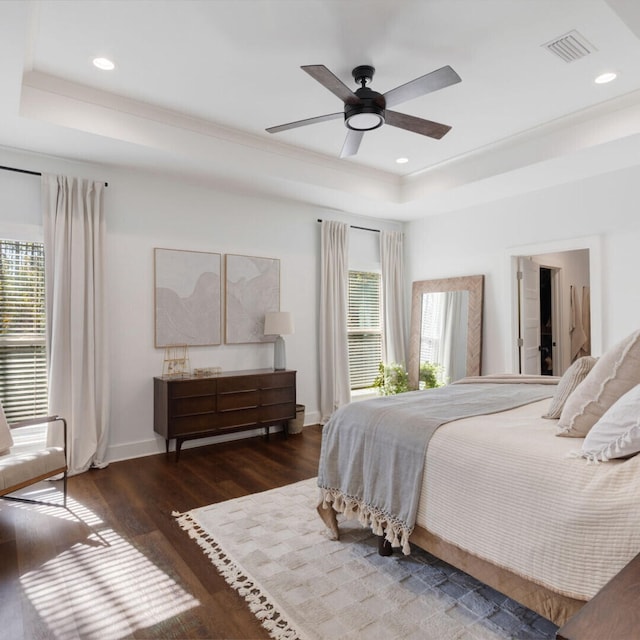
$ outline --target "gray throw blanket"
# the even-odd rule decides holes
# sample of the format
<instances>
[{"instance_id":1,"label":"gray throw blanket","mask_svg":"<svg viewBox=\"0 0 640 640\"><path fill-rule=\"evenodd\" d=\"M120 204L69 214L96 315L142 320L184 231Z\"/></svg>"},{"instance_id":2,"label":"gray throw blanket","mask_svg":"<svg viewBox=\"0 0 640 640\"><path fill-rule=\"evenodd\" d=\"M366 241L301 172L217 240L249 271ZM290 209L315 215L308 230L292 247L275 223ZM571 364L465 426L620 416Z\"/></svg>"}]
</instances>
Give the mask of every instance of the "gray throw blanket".
<instances>
[{"instance_id":1,"label":"gray throw blanket","mask_svg":"<svg viewBox=\"0 0 640 640\"><path fill-rule=\"evenodd\" d=\"M511 384L486 382L456 384L436 389L412 392L351 403L336 411L324 426L317 484L321 490L321 508L330 508L351 518L357 517L364 526L370 526L376 535L384 535L393 546L401 546L405 555L410 552L408 540L415 523L428 443L437 427L454 420L504 411L552 396L556 388L548 384Z\"/></svg>"}]
</instances>

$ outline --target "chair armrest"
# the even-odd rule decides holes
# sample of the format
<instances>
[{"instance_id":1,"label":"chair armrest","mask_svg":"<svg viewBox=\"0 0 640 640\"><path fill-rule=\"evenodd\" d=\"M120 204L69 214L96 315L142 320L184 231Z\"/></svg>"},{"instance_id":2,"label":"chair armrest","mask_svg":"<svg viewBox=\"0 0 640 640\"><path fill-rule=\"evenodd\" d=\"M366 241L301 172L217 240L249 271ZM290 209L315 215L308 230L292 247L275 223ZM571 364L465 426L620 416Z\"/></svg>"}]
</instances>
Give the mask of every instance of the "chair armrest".
<instances>
[{"instance_id":1,"label":"chair armrest","mask_svg":"<svg viewBox=\"0 0 640 640\"><path fill-rule=\"evenodd\" d=\"M11 429L24 427L29 426L33 426L41 424L48 423L60 420L64 421L64 418L57 416L44 416L11 423L8 425Z\"/></svg>"},{"instance_id":2,"label":"chair armrest","mask_svg":"<svg viewBox=\"0 0 640 640\"><path fill-rule=\"evenodd\" d=\"M63 422L63 440L64 442L63 447L66 459L67 443L67 422L65 418L57 415L52 416L46 416L29 419L12 423L9 424L10 429L17 429L23 427L32 426L59 421Z\"/></svg>"}]
</instances>

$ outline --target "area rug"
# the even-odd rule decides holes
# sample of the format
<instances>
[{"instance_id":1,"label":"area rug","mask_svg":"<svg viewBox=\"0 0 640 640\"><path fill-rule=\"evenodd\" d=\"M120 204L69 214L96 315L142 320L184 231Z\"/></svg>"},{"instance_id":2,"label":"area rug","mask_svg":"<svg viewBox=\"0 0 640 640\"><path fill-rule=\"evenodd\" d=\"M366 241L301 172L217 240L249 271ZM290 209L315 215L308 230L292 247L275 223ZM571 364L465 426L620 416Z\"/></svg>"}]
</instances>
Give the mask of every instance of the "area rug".
<instances>
[{"instance_id":1,"label":"area rug","mask_svg":"<svg viewBox=\"0 0 640 640\"><path fill-rule=\"evenodd\" d=\"M230 586L237 590L272 638L279 640L359 640L363 639L442 640L550 640L555 637L556 625L416 547L409 556L382 557L377 554L377 539L358 523L341 521L341 540L329 540L315 509L318 492L315 478L276 489L212 505L176 515L178 523L198 544Z\"/></svg>"}]
</instances>

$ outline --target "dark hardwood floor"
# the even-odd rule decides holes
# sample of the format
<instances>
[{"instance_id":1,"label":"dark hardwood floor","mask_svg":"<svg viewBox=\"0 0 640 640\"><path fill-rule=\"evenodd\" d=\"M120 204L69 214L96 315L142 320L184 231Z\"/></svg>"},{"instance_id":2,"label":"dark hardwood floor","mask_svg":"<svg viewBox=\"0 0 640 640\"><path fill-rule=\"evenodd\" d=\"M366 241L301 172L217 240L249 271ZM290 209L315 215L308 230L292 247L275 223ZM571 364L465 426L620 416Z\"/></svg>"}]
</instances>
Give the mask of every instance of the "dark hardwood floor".
<instances>
[{"instance_id":1,"label":"dark hardwood floor","mask_svg":"<svg viewBox=\"0 0 640 640\"><path fill-rule=\"evenodd\" d=\"M269 638L239 596L227 586L197 545L176 524L172 511L184 511L316 476L322 429L315 425L285 439L281 433L272 434L269 440L260 437L184 450L177 465L173 456L157 455L114 463L102 470L93 470L69 479L69 510L0 501L0 637L14 640L90 638L100 640L127 638L216 638L236 639ZM44 483L44 491L50 491L51 483Z\"/></svg>"}]
</instances>

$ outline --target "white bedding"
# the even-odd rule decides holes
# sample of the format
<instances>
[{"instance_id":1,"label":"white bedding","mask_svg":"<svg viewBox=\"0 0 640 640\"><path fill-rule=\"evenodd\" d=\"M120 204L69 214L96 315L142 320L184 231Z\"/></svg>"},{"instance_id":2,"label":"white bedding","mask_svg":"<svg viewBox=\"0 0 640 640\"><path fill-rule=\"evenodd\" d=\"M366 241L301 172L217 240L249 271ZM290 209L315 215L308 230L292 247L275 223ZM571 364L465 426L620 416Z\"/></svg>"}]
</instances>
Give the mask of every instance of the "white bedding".
<instances>
[{"instance_id":1,"label":"white bedding","mask_svg":"<svg viewBox=\"0 0 640 640\"><path fill-rule=\"evenodd\" d=\"M422 491L418 508L417 524L464 550L569 597L588 600L640 551L640 457L597 464L567 456L582 445L583 439L555 437L556 421L541 418L551 401L544 400L501 413L458 420L440 427L429 443Z\"/></svg>"}]
</instances>

